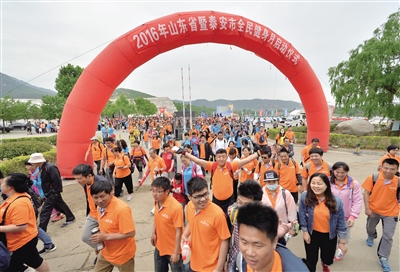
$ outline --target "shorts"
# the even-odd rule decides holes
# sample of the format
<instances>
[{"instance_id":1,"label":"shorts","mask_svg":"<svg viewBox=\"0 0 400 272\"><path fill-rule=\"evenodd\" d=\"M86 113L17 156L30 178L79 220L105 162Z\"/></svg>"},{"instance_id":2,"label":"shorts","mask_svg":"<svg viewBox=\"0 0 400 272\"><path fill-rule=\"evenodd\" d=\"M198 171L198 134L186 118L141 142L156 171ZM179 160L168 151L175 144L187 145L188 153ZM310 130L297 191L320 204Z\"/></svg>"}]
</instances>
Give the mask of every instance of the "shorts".
<instances>
[{"instance_id":1,"label":"shorts","mask_svg":"<svg viewBox=\"0 0 400 272\"><path fill-rule=\"evenodd\" d=\"M37 248L36 248L38 240L37 236L23 246L12 253L10 264L10 266L5 270L6 272L19 271L19 270L23 264L25 264L35 269L42 265L43 261L43 259L39 254Z\"/></svg>"}]
</instances>

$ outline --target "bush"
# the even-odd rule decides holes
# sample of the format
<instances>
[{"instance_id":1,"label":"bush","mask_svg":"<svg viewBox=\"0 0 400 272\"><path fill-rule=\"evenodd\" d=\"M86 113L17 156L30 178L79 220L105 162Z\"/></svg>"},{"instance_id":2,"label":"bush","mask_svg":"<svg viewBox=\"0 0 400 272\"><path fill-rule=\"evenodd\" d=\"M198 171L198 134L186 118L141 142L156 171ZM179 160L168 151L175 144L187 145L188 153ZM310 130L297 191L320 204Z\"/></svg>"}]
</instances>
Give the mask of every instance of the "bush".
<instances>
[{"instance_id":1,"label":"bush","mask_svg":"<svg viewBox=\"0 0 400 272\"><path fill-rule=\"evenodd\" d=\"M33 153L41 153L49 151L53 148L52 147L49 143L36 141L22 141L18 142L4 143L0 145L0 159L4 159L5 158L11 159L16 157L25 155L29 155Z\"/></svg>"},{"instance_id":2,"label":"bush","mask_svg":"<svg viewBox=\"0 0 400 272\"><path fill-rule=\"evenodd\" d=\"M30 155L25 155L23 156L19 156L7 161L0 163L0 172L1 170L4 175L7 175L14 172L18 172L26 174L29 174L27 170L25 168L25 161L27 161L30 157ZM48 161L54 164L57 164L56 159L56 149L52 149L52 150L43 153L44 158Z\"/></svg>"},{"instance_id":3,"label":"bush","mask_svg":"<svg viewBox=\"0 0 400 272\"><path fill-rule=\"evenodd\" d=\"M51 135L53 136L45 137L27 137L21 138L3 139L2 138L1 143L4 144L18 142L32 141L39 142L43 142L48 143L55 146L56 144L57 139L57 135Z\"/></svg>"}]
</instances>

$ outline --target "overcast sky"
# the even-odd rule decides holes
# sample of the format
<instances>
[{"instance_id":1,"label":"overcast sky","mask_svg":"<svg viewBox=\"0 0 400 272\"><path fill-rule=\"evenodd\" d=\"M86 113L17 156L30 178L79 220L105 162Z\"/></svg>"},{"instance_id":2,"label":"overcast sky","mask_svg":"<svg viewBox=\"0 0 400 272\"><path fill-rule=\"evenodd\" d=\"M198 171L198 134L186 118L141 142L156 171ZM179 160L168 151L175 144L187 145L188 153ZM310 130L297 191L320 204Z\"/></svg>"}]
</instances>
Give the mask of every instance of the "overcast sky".
<instances>
[{"instance_id":1,"label":"overcast sky","mask_svg":"<svg viewBox=\"0 0 400 272\"><path fill-rule=\"evenodd\" d=\"M391 13L396 12L399 6L399 1L355 2L282 2L214 2L191 1L175 2L140 2L126 1L117 3L113 1L65 1L61 2L53 1L44 2L26 1L22 2L10 1L1 1L1 72L24 81L28 81L36 77L30 84L54 90L54 82L61 65L68 63L85 67L114 39L142 24L160 17L181 11L211 10L240 15L268 27L290 42L307 60L320 80L328 102L332 102L327 72L329 68L348 58L348 51L372 36L373 31L383 23ZM288 80L273 65L249 52L237 47L215 44L198 44L175 49L160 55L136 69L120 86L159 96L167 96L173 99L181 99L182 94L181 77L181 68L184 68L186 99L188 94L187 68L190 63L192 99L278 99L300 101L299 96Z\"/></svg>"}]
</instances>

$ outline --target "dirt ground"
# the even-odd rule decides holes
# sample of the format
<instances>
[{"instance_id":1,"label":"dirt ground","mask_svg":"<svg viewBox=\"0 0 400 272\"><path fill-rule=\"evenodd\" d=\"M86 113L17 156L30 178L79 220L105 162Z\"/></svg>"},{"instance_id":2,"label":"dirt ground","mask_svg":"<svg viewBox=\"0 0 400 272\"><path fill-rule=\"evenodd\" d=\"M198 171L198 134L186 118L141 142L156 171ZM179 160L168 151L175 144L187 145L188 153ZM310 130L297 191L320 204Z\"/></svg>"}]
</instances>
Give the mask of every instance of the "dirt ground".
<instances>
[{"instance_id":1,"label":"dirt ground","mask_svg":"<svg viewBox=\"0 0 400 272\"><path fill-rule=\"evenodd\" d=\"M48 231L57 247L56 251L48 253L42 256L49 262L52 271L89 271L93 269L94 251L80 240L82 230L85 220L85 212L86 208L84 191L74 180L64 182L64 191L62 195L64 199L76 216L76 222L63 229L59 227L64 220L54 223L49 223ZM148 179L143 187L134 192L133 200L129 202L135 222L136 230L137 252L135 258L135 271L153 271L153 248L150 243L150 239L153 217L150 213L153 203ZM376 251L378 240L372 248L366 247L365 219L364 208L352 231L348 254L343 260L335 263L331 266L331 271L380 271ZM380 158L386 152L371 152L367 155L356 156L350 150L332 149L323 156L329 162L345 161L349 164L351 176L362 183L367 176L375 172ZM399 227L397 227L393 242L393 246L389 263L393 271L400 271L399 258ZM290 239L288 246L298 257L305 257L302 235ZM304 145L295 145L295 159L300 161L300 152ZM137 171L133 175L135 188L137 186ZM378 237L382 236L381 227L378 226ZM39 241L38 248L42 249L42 243ZM319 264L316 270L321 271ZM126 194L122 199L126 201Z\"/></svg>"}]
</instances>

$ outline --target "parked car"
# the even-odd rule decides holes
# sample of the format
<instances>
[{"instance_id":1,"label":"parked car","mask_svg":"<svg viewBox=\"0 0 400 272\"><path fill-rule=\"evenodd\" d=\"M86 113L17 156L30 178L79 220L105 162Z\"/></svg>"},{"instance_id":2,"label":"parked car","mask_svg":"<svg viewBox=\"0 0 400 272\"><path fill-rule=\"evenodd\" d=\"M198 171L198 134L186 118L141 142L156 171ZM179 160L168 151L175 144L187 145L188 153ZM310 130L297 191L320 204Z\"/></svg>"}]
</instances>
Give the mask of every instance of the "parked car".
<instances>
[{"instance_id":1,"label":"parked car","mask_svg":"<svg viewBox=\"0 0 400 272\"><path fill-rule=\"evenodd\" d=\"M26 123L12 123L8 126L11 130L16 129L26 130Z\"/></svg>"},{"instance_id":2,"label":"parked car","mask_svg":"<svg viewBox=\"0 0 400 272\"><path fill-rule=\"evenodd\" d=\"M8 127L5 127L5 132L8 133L12 130ZM4 126L0 125L0 132L3 132L3 127Z\"/></svg>"}]
</instances>

